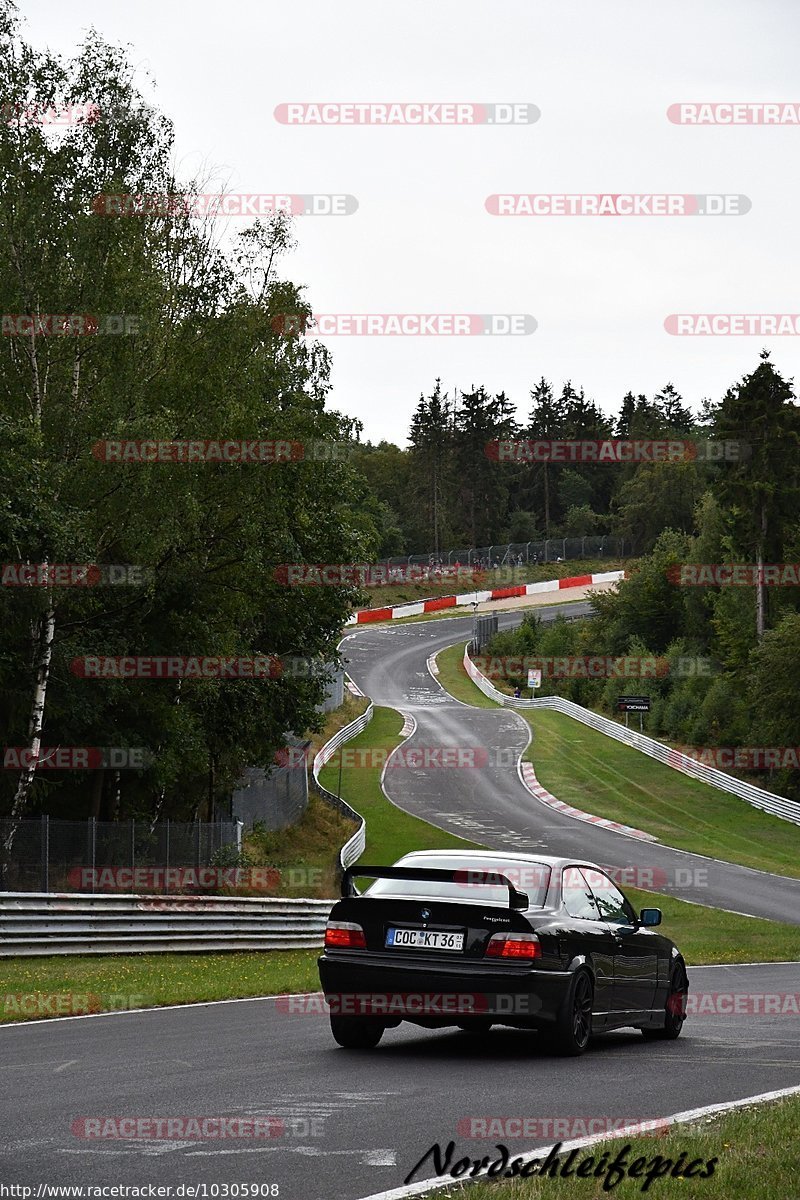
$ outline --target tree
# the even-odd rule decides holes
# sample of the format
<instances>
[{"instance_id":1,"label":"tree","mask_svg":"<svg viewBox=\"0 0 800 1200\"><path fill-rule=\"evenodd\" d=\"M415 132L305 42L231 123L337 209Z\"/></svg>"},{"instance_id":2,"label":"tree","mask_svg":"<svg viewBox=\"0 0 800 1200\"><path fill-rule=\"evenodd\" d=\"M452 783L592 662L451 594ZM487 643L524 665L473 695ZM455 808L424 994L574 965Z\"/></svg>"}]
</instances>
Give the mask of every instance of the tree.
<instances>
[{"instance_id":1,"label":"tree","mask_svg":"<svg viewBox=\"0 0 800 1200\"><path fill-rule=\"evenodd\" d=\"M666 462L640 463L629 478L622 483L611 504L614 534L624 538L632 553L637 554L650 551L664 528L671 528L687 534L693 532L695 510L705 487L703 475L696 462Z\"/></svg>"},{"instance_id":2,"label":"tree","mask_svg":"<svg viewBox=\"0 0 800 1200\"><path fill-rule=\"evenodd\" d=\"M677 391L672 383L667 383L655 397L654 402L660 413L665 432L674 433L686 433L693 429L695 422L693 414L683 403L683 399Z\"/></svg>"},{"instance_id":3,"label":"tree","mask_svg":"<svg viewBox=\"0 0 800 1200\"><path fill-rule=\"evenodd\" d=\"M757 639L763 638L767 624L767 597L762 568L767 560L780 561L787 522L796 515L800 489L800 411L795 404L792 383L781 376L770 360L768 351L763 351L757 369L728 390L715 415L714 437L749 449L741 460L721 463L716 480L716 493L726 510L736 549L755 559L755 622Z\"/></svg>"},{"instance_id":4,"label":"tree","mask_svg":"<svg viewBox=\"0 0 800 1200\"><path fill-rule=\"evenodd\" d=\"M53 777L37 774L35 757L41 745L144 745L156 753L153 767L121 785L128 812L197 814L229 787L245 764L268 765L288 729L314 728L325 683L312 673L232 682L87 681L70 668L73 660L88 655L275 655L281 660L335 658L339 632L357 593L349 586L300 592L280 584L274 570L279 563L369 561L377 547L375 522L364 501L365 484L346 462L312 456L285 464L107 462L91 451L99 441L204 439L295 442L307 448L351 442L358 431L352 421L326 409L329 360L324 348L282 331L281 314L309 312L296 287L278 278L277 263L292 241L282 217L253 226L229 255L215 248L211 231L177 206L151 217L105 217L92 210L94 196L119 193L180 196L196 186L178 184L169 171L173 138L169 121L142 104L124 54L93 36L67 64L26 46L8 6L0 28L0 93L11 104L37 110L92 96L101 114L68 129L56 143L36 121L0 122L0 312L26 314L133 314L130 336L14 335L0 338L0 474L7 485L0 508L0 561L36 564L134 564L144 572L142 586L0 588L0 709L7 743L34 751L29 768L0 778L0 799L15 826L36 800L52 803ZM115 807L120 788L80 776L57 782L78 809Z\"/></svg>"},{"instance_id":5,"label":"tree","mask_svg":"<svg viewBox=\"0 0 800 1200\"><path fill-rule=\"evenodd\" d=\"M543 377L530 393L532 405L526 429L527 436L533 440L557 440L563 437L564 407L562 400L555 398L551 384ZM545 458L539 470L543 486L542 507L545 538L549 538L551 517L550 490L550 473L549 462Z\"/></svg>"},{"instance_id":6,"label":"tree","mask_svg":"<svg viewBox=\"0 0 800 1200\"><path fill-rule=\"evenodd\" d=\"M437 556L441 548L443 530L448 526L445 495L449 492L450 462L454 441L451 404L446 396L442 394L441 381L437 379L431 396L427 398L422 396L412 417L409 435L411 447L410 457L415 484L413 489L422 497L430 546Z\"/></svg>"},{"instance_id":7,"label":"tree","mask_svg":"<svg viewBox=\"0 0 800 1200\"><path fill-rule=\"evenodd\" d=\"M513 406L503 392L491 397L482 387L468 393L461 393L462 404L455 417L454 461L458 483L458 512L463 530L470 545L475 546L494 542L505 520L509 488L508 463L494 461L488 451L490 444L512 438L517 430Z\"/></svg>"}]
</instances>

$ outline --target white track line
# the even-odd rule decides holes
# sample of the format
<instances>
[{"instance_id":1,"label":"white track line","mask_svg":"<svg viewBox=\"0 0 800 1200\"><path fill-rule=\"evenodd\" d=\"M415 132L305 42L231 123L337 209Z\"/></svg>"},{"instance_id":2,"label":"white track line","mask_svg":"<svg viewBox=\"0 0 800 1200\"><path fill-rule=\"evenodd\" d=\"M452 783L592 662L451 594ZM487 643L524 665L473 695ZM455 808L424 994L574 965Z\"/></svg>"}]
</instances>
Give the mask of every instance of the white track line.
<instances>
[{"instance_id":1,"label":"white track line","mask_svg":"<svg viewBox=\"0 0 800 1200\"><path fill-rule=\"evenodd\" d=\"M728 1112L751 1105L768 1103L786 1097L800 1094L800 1084L790 1087L741 1099L688 1110L659 1119L669 1125L692 1123L704 1117ZM429 1192L458 1184L466 1185L474 1180L462 1177L456 1180L450 1177L436 1177L393 1189L371 1194L360 1200L403 1200L407 1197L423 1195ZM560 1153L628 1137L635 1137L642 1127L633 1124L612 1134L604 1133L556 1144L561 1146ZM547 1146L517 1156L525 1163L538 1159L543 1159L553 1147ZM483 1172L475 1177L475 1181L487 1178Z\"/></svg>"}]
</instances>

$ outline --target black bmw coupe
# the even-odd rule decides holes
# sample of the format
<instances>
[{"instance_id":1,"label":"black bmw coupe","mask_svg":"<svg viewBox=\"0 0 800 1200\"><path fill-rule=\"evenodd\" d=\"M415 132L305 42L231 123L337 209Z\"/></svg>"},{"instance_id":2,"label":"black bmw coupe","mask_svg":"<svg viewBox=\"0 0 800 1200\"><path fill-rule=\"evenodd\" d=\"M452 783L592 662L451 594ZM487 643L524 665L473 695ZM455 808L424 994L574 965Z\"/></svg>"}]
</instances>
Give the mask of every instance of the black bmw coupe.
<instances>
[{"instance_id":1,"label":"black bmw coupe","mask_svg":"<svg viewBox=\"0 0 800 1200\"><path fill-rule=\"evenodd\" d=\"M685 1019L688 982L685 961L672 940L652 930L662 921L660 909L644 908L638 915L607 873L593 863L565 858L497 852L424 851L408 854L392 866L359 865L344 872L341 898L330 912L319 969L335 1039L343 1048L375 1048L385 1030L406 1021L428 1028L454 1026L480 1034L496 1024L538 1031L553 1050L566 1055L582 1054L593 1033L624 1027L640 1028L646 1038L677 1039ZM354 876L372 880L363 894L356 891Z\"/></svg>"}]
</instances>

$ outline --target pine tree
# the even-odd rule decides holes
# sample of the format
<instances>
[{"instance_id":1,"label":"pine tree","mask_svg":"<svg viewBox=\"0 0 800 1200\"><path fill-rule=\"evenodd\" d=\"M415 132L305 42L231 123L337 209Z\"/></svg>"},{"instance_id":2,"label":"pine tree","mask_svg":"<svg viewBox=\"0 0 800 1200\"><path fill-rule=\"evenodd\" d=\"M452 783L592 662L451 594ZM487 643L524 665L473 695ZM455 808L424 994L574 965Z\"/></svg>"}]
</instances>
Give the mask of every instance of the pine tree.
<instances>
[{"instance_id":1,"label":"pine tree","mask_svg":"<svg viewBox=\"0 0 800 1200\"><path fill-rule=\"evenodd\" d=\"M721 462L715 488L717 496L726 508L735 543L743 553L754 556L757 569L756 588L756 635L759 640L763 637L767 623L767 596L761 569L770 556L776 562L783 553L785 531L788 521L796 517L800 488L800 410L795 403L792 382L785 380L775 368L765 350L755 371L728 390L716 413L715 437L749 447L751 452L738 462Z\"/></svg>"}]
</instances>

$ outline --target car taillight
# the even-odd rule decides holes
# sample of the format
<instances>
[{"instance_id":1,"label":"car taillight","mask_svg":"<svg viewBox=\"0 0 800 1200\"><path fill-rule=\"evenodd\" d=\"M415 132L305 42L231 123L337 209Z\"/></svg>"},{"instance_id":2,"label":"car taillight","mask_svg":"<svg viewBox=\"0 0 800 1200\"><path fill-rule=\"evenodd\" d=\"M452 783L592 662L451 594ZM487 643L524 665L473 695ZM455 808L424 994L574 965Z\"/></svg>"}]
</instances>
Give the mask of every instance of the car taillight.
<instances>
[{"instance_id":1,"label":"car taillight","mask_svg":"<svg viewBox=\"0 0 800 1200\"><path fill-rule=\"evenodd\" d=\"M366 941L363 928L358 923L329 921L326 928L324 940L325 947L366 949Z\"/></svg>"},{"instance_id":2,"label":"car taillight","mask_svg":"<svg viewBox=\"0 0 800 1200\"><path fill-rule=\"evenodd\" d=\"M494 933L486 946L485 956L509 959L531 959L540 958L542 954L541 945L536 934L530 933L515 933Z\"/></svg>"}]
</instances>

